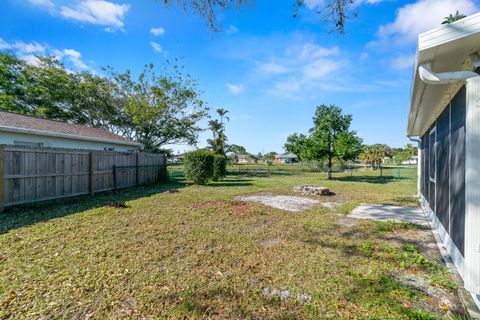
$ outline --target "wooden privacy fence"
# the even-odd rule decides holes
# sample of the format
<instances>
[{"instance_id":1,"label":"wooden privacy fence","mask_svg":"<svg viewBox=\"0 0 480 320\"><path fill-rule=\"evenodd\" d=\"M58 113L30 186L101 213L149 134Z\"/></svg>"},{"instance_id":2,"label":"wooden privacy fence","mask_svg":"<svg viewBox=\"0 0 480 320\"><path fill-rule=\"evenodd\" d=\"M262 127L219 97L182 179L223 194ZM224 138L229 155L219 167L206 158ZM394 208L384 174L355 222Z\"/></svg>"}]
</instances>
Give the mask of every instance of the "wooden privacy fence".
<instances>
[{"instance_id":1,"label":"wooden privacy fence","mask_svg":"<svg viewBox=\"0 0 480 320\"><path fill-rule=\"evenodd\" d=\"M166 178L166 154L132 153L44 148L33 148L5 145L0 145L0 213L6 207L35 202L90 194L94 193L139 185L154 183Z\"/></svg>"}]
</instances>

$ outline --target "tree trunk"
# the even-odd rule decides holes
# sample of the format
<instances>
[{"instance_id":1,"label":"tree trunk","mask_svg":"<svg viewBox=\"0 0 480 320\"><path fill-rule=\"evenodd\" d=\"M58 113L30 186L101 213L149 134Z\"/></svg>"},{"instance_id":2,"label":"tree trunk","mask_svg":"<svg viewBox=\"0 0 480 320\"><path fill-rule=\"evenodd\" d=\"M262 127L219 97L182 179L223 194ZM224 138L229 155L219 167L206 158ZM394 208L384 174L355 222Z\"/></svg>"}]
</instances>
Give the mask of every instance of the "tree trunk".
<instances>
[{"instance_id":1,"label":"tree trunk","mask_svg":"<svg viewBox=\"0 0 480 320\"><path fill-rule=\"evenodd\" d=\"M328 180L332 180L332 158L330 155L328 158Z\"/></svg>"}]
</instances>

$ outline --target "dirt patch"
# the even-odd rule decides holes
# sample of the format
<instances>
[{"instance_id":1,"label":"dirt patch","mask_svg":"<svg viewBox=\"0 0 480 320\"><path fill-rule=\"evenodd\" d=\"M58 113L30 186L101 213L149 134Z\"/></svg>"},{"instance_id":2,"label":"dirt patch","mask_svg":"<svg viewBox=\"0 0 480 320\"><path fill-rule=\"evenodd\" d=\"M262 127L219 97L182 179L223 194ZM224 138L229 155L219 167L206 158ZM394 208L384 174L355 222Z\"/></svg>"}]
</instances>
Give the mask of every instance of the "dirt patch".
<instances>
[{"instance_id":1,"label":"dirt patch","mask_svg":"<svg viewBox=\"0 0 480 320\"><path fill-rule=\"evenodd\" d=\"M427 305L419 306L420 308L431 312L440 313L446 310L455 312L460 314L464 311L460 308L461 304L453 290L449 290L435 285L435 283L424 278L419 275L409 274L399 275L398 273L391 276L397 281L403 285L410 288L422 291L431 298L431 303Z\"/></svg>"},{"instance_id":2,"label":"dirt patch","mask_svg":"<svg viewBox=\"0 0 480 320\"><path fill-rule=\"evenodd\" d=\"M234 215L241 215L247 213L255 212L256 209L255 206L245 202L237 201L231 202L211 201L207 201L207 202L195 204L191 206L191 209L198 210L207 210L209 209L230 211Z\"/></svg>"},{"instance_id":3,"label":"dirt patch","mask_svg":"<svg viewBox=\"0 0 480 320\"><path fill-rule=\"evenodd\" d=\"M335 222L338 224L342 226L350 228L358 225L360 223L357 220L345 218L346 219L339 219Z\"/></svg>"},{"instance_id":4,"label":"dirt patch","mask_svg":"<svg viewBox=\"0 0 480 320\"><path fill-rule=\"evenodd\" d=\"M335 209L342 204L335 202L322 202L321 204L322 206L333 210L334 209Z\"/></svg>"},{"instance_id":5,"label":"dirt patch","mask_svg":"<svg viewBox=\"0 0 480 320\"><path fill-rule=\"evenodd\" d=\"M274 208L292 212L298 212L306 210L318 205L322 203L319 201L310 199L302 197L292 196L277 195L269 193L264 193L260 194L245 196L239 196L234 199L246 202L251 202L258 203Z\"/></svg>"},{"instance_id":6,"label":"dirt patch","mask_svg":"<svg viewBox=\"0 0 480 320\"><path fill-rule=\"evenodd\" d=\"M267 239L258 241L259 246L268 247L266 248L275 246L278 244L279 244L279 240L277 239Z\"/></svg>"}]
</instances>

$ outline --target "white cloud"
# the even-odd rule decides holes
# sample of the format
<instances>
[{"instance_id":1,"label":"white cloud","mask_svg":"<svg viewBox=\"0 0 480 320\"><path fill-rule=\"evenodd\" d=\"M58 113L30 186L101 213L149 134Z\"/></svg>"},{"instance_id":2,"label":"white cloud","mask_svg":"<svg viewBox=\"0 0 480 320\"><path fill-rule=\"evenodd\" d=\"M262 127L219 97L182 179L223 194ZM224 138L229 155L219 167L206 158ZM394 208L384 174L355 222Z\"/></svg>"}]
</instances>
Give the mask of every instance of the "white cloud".
<instances>
[{"instance_id":1,"label":"white cloud","mask_svg":"<svg viewBox=\"0 0 480 320\"><path fill-rule=\"evenodd\" d=\"M52 10L56 7L55 6L52 0L30 0L30 4L31 3L35 5L41 6L46 8Z\"/></svg>"},{"instance_id":2,"label":"white cloud","mask_svg":"<svg viewBox=\"0 0 480 320\"><path fill-rule=\"evenodd\" d=\"M234 115L230 116L230 118L232 121L236 121L249 120L253 118L252 115L245 113L241 113L237 115Z\"/></svg>"},{"instance_id":3,"label":"white cloud","mask_svg":"<svg viewBox=\"0 0 480 320\"><path fill-rule=\"evenodd\" d=\"M381 26L378 31L379 37L384 40L391 42L393 40L395 44L400 45L408 44L416 41L418 34L440 26L445 17L452 13L458 12L468 15L479 11L473 0L418 0L417 2L406 5L397 11L395 22Z\"/></svg>"},{"instance_id":4,"label":"white cloud","mask_svg":"<svg viewBox=\"0 0 480 320\"><path fill-rule=\"evenodd\" d=\"M391 60L391 66L395 69L401 70L410 68L413 66L415 59L415 55L413 54L414 55L408 54L410 55L401 55Z\"/></svg>"},{"instance_id":5,"label":"white cloud","mask_svg":"<svg viewBox=\"0 0 480 320\"><path fill-rule=\"evenodd\" d=\"M7 50L12 50L17 52L20 54L41 54L45 53L46 47L45 45L40 44L36 42L27 43L22 41L16 41L12 43L9 43L4 40L0 38L0 49Z\"/></svg>"},{"instance_id":6,"label":"white cloud","mask_svg":"<svg viewBox=\"0 0 480 320\"><path fill-rule=\"evenodd\" d=\"M111 31L123 28L124 24L125 14L129 11L130 6L126 4L117 4L103 0L82 0L72 7L62 6L60 9L60 14L65 18L98 25L105 26L107 31Z\"/></svg>"},{"instance_id":7,"label":"white cloud","mask_svg":"<svg viewBox=\"0 0 480 320\"><path fill-rule=\"evenodd\" d=\"M257 62L257 73L267 78L263 81L272 81L267 93L285 98L296 99L301 97L302 92L327 91L341 91L345 84L338 83L336 75L340 73L347 68L350 64L348 60L341 57L341 53L339 47L324 47L312 42L303 42L288 47L283 54L275 55L265 62Z\"/></svg>"},{"instance_id":8,"label":"white cloud","mask_svg":"<svg viewBox=\"0 0 480 320\"><path fill-rule=\"evenodd\" d=\"M227 35L229 35L234 34L239 32L239 28L233 25L231 25L225 30L227 31L225 31Z\"/></svg>"},{"instance_id":9,"label":"white cloud","mask_svg":"<svg viewBox=\"0 0 480 320\"><path fill-rule=\"evenodd\" d=\"M286 67L274 62L266 62L264 63L260 63L259 65L259 69L261 73L266 74L284 74L288 72L288 71Z\"/></svg>"},{"instance_id":10,"label":"white cloud","mask_svg":"<svg viewBox=\"0 0 480 320\"><path fill-rule=\"evenodd\" d=\"M165 29L160 27L158 28L151 28L150 33L155 36L160 36L164 34L165 33Z\"/></svg>"},{"instance_id":11,"label":"white cloud","mask_svg":"<svg viewBox=\"0 0 480 320\"><path fill-rule=\"evenodd\" d=\"M80 52L73 49L65 49L61 50L53 48L45 44L40 44L36 42L24 42L22 41L8 42L1 38L0 39L0 50L12 50L19 58L25 60L28 64L37 65L39 62L37 56L52 55L59 59L69 63L77 69L86 70L91 68L83 62Z\"/></svg>"},{"instance_id":12,"label":"white cloud","mask_svg":"<svg viewBox=\"0 0 480 320\"><path fill-rule=\"evenodd\" d=\"M157 43L153 41L150 42L151 46L156 53L163 53L164 51L160 44Z\"/></svg>"},{"instance_id":13,"label":"white cloud","mask_svg":"<svg viewBox=\"0 0 480 320\"><path fill-rule=\"evenodd\" d=\"M239 84L235 84L227 83L225 85L230 92L234 94L239 94L243 92L244 90L244 89L243 85Z\"/></svg>"},{"instance_id":14,"label":"white cloud","mask_svg":"<svg viewBox=\"0 0 480 320\"><path fill-rule=\"evenodd\" d=\"M73 49L64 49L63 52L65 56L76 68L81 69L89 69L89 67L82 61L80 52L77 51Z\"/></svg>"}]
</instances>

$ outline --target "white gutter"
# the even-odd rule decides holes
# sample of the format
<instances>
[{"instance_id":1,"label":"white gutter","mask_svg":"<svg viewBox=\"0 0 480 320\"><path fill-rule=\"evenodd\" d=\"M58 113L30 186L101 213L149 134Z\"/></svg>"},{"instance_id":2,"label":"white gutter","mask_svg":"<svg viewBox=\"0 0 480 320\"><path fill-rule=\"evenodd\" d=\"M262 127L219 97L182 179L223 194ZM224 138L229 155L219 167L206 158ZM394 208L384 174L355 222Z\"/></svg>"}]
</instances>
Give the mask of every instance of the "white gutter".
<instances>
[{"instance_id":1,"label":"white gutter","mask_svg":"<svg viewBox=\"0 0 480 320\"><path fill-rule=\"evenodd\" d=\"M463 71L445 72L437 73L432 71L430 62L419 66L418 70L419 72L419 76L422 81L427 84L435 85L444 84L452 84L457 83L460 81L465 82L467 79L479 76L479 74L475 72L471 71Z\"/></svg>"},{"instance_id":2,"label":"white gutter","mask_svg":"<svg viewBox=\"0 0 480 320\"><path fill-rule=\"evenodd\" d=\"M44 136L54 137L68 139L76 140L91 141L109 143L119 145L124 145L141 147L144 146L140 143L130 141L126 141L110 139L105 138L91 137L72 134L59 133L40 130L19 128L15 127L5 126L0 126L0 132L9 132L27 134L31 134L35 135Z\"/></svg>"}]
</instances>

